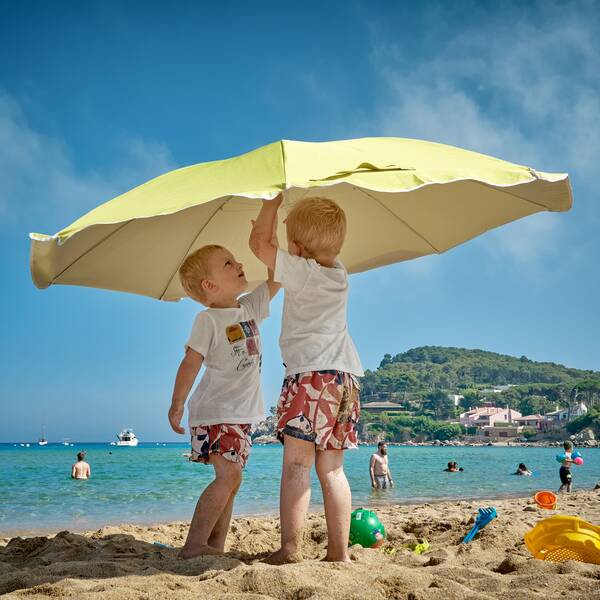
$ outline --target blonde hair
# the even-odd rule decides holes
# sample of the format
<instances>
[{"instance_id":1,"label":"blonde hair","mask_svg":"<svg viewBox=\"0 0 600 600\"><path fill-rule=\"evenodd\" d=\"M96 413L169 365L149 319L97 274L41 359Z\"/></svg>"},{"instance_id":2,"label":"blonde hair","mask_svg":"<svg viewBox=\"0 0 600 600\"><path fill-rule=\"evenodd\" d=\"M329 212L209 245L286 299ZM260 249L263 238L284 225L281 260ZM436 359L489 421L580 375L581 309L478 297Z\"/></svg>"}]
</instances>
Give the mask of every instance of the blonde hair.
<instances>
[{"instance_id":1,"label":"blonde hair","mask_svg":"<svg viewBox=\"0 0 600 600\"><path fill-rule=\"evenodd\" d=\"M210 275L210 271L208 263L210 257L215 251L225 249L221 246L217 245L206 245L196 250L187 256L179 269L179 277L181 284L188 296L204 304L207 299L201 285L203 280L207 279Z\"/></svg>"},{"instance_id":2,"label":"blonde hair","mask_svg":"<svg viewBox=\"0 0 600 600\"><path fill-rule=\"evenodd\" d=\"M287 226L288 236L292 241L302 244L310 254L328 253L337 256L341 250L346 234L346 217L344 212L337 203L329 199L318 197L312 197L301 200L294 205L287 218Z\"/></svg>"}]
</instances>

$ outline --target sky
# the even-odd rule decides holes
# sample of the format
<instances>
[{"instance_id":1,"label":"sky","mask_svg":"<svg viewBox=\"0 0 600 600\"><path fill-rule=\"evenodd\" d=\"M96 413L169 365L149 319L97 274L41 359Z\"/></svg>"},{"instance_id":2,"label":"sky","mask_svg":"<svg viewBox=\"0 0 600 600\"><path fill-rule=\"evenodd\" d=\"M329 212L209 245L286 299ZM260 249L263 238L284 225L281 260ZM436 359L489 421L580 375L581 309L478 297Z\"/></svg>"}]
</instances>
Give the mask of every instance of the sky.
<instances>
[{"instance_id":1,"label":"sky","mask_svg":"<svg viewBox=\"0 0 600 600\"><path fill-rule=\"evenodd\" d=\"M598 166L600 151L600 2L425 2L343 1L288 3L261 2L39 1L0 1L0 245L2 342L0 349L0 442L37 440L43 427L49 440L109 441L124 427L133 427L142 441L185 441L170 430L166 417L175 374L198 306L189 300L171 304L123 293L64 286L36 290L29 274L29 231L53 234L95 206L173 168L230 157L279 139L321 141L369 136L410 137L451 144L550 172L569 172L575 205L568 213L541 213L490 232L448 252L351 276L348 322L365 368L375 369L385 353L395 354L424 344L474 348L599 371L600 225ZM262 329L264 354L263 387L267 407L275 404L283 372L278 346L281 304L279 297Z\"/></svg>"}]
</instances>

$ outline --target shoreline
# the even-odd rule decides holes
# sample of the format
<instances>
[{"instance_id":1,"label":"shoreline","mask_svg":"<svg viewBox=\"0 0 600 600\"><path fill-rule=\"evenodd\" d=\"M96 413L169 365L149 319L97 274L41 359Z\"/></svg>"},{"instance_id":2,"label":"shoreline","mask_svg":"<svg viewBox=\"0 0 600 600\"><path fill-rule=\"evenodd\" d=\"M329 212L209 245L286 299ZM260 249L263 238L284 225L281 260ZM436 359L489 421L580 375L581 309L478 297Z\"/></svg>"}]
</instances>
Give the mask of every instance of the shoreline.
<instances>
[{"instance_id":1,"label":"shoreline","mask_svg":"<svg viewBox=\"0 0 600 600\"><path fill-rule=\"evenodd\" d=\"M418 497L413 500L388 502L383 500L385 492L381 492L382 501L365 503L359 507L377 510L390 510L396 508L420 506L433 507L442 504L460 502L465 503L488 502L511 500L533 500L533 494L518 491L494 495L444 497L434 498ZM171 518L145 521L141 520L117 521L108 520L95 522L91 522L89 526L79 527L68 527L69 532L82 535L96 530L107 528L135 527L146 528L159 527L184 524L189 525L190 518L175 519ZM24 538L42 536L53 536L66 529L59 526L46 527L0 531L0 546L6 544L11 538L20 537ZM279 510L276 508L271 511L261 512L248 512L234 513L233 519L254 519L279 518ZM594 488L579 488L568 494L559 494L554 490L548 490L557 494L558 499L579 493L599 491L600 481ZM323 505L317 504L310 504L308 514L323 515ZM353 506L353 510L360 506Z\"/></svg>"},{"instance_id":2,"label":"shoreline","mask_svg":"<svg viewBox=\"0 0 600 600\"><path fill-rule=\"evenodd\" d=\"M559 514L577 516L593 524L600 524L600 491L578 491L559 496L557 511L538 508L530 497L493 499L499 515L468 544L460 543L472 525L478 507L490 504L483 500L456 500L410 505L391 505L377 509L377 514L384 525L388 536L380 549L365 549L354 545L350 550L351 564L323 563L327 541L326 525L322 514L308 514L303 533L303 562L274 567L260 562L279 546L279 520L273 517L238 517L233 519L225 554L184 560L176 556L187 534L187 523L146 526L128 525L108 526L81 534L62 531L53 537L14 538L8 546L0 546L0 593L11 600L24 598L37 600L68 597L84 600L121 600L131 598L191 600L200 597L225 600L276 600L280 599L329 600L381 600L397 599L424 600L510 600L514 598L598 598L599 564L575 562L551 563L533 558L525 546L523 536L541 520ZM414 554L407 546L426 538L430 548L421 555Z\"/></svg>"}]
</instances>

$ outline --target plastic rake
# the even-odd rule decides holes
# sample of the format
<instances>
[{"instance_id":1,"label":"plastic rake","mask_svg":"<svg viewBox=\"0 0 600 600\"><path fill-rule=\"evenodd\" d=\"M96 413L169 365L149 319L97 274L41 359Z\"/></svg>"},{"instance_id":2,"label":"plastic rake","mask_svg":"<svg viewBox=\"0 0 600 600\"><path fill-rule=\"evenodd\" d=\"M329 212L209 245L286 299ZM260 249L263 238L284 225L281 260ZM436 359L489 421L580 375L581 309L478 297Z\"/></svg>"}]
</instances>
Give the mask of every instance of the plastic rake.
<instances>
[{"instance_id":1,"label":"plastic rake","mask_svg":"<svg viewBox=\"0 0 600 600\"><path fill-rule=\"evenodd\" d=\"M488 508L479 508L479 513L472 528L465 537L462 541L462 543L466 543L470 542L479 531L497 517L497 511L493 506Z\"/></svg>"}]
</instances>

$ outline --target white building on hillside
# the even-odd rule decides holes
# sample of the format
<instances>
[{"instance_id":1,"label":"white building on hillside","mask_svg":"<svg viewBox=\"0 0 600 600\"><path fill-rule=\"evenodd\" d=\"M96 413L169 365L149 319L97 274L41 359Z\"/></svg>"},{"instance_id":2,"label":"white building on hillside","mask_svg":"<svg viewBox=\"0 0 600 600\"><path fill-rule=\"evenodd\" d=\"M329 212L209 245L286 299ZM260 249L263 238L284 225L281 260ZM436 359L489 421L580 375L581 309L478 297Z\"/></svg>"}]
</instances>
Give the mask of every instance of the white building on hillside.
<instances>
[{"instance_id":1,"label":"white building on hillside","mask_svg":"<svg viewBox=\"0 0 600 600\"><path fill-rule=\"evenodd\" d=\"M538 414L536 415L531 415L519 417L513 419L516 425L525 427L530 429L534 429L541 430L545 419L544 416Z\"/></svg>"},{"instance_id":2,"label":"white building on hillside","mask_svg":"<svg viewBox=\"0 0 600 600\"><path fill-rule=\"evenodd\" d=\"M466 412L460 415L459 422L466 427L475 427L482 428L488 426L492 426L496 423L513 423L513 420L522 416L519 412L509 408L489 407L479 407Z\"/></svg>"},{"instance_id":3,"label":"white building on hillside","mask_svg":"<svg viewBox=\"0 0 600 600\"><path fill-rule=\"evenodd\" d=\"M580 416L587 414L588 410L584 403L580 403L562 409L558 409L544 415L544 420L550 424L558 424L570 421Z\"/></svg>"},{"instance_id":4,"label":"white building on hillside","mask_svg":"<svg viewBox=\"0 0 600 600\"><path fill-rule=\"evenodd\" d=\"M464 399L464 396L463 395L453 394L448 394L448 398L453 401L454 406L456 407L459 405L459 401L462 399Z\"/></svg>"}]
</instances>

